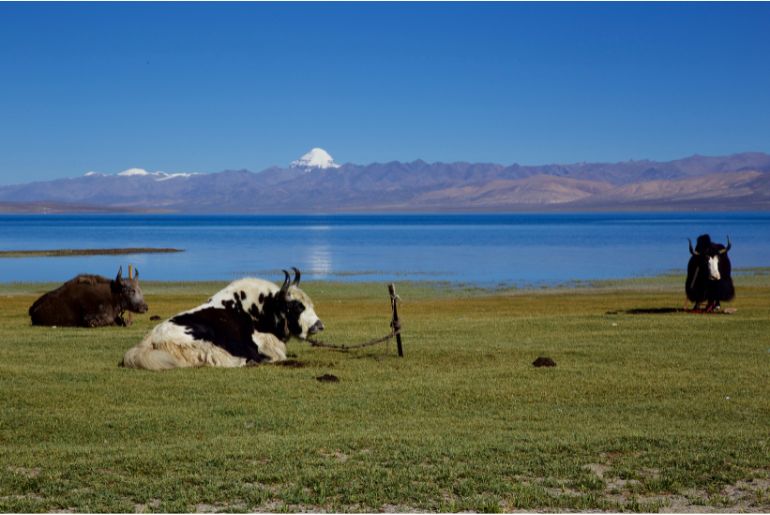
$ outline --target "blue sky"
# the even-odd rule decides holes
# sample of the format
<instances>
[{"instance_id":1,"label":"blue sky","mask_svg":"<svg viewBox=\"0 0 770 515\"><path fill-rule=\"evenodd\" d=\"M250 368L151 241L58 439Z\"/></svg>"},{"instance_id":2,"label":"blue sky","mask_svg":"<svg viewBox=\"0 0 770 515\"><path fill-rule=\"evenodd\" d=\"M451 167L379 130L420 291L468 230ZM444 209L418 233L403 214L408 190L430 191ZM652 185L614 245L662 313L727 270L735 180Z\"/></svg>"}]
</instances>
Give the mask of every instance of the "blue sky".
<instances>
[{"instance_id":1,"label":"blue sky","mask_svg":"<svg viewBox=\"0 0 770 515\"><path fill-rule=\"evenodd\" d=\"M80 175L90 170L113 173L132 167L171 172L208 172L245 168L257 171L272 165L285 165L316 145L327 149L338 162L365 163L394 160L462 161L537 164L653 158L662 161L694 154L718 155L750 150L770 152L770 4L636 3L447 3L161 3L0 3L0 184Z\"/></svg>"}]
</instances>

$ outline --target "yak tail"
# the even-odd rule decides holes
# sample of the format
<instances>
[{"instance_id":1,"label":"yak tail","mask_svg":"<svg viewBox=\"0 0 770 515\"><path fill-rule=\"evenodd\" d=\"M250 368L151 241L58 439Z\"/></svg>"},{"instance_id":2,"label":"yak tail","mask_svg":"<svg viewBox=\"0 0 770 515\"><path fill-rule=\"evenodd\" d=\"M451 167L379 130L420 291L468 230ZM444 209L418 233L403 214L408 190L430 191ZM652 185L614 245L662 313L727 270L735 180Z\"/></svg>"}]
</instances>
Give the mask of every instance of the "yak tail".
<instances>
[{"instance_id":1,"label":"yak tail","mask_svg":"<svg viewBox=\"0 0 770 515\"><path fill-rule=\"evenodd\" d=\"M120 365L129 368L134 368L151 370L155 371L176 368L180 366L177 360L169 353L163 350L153 348L151 340L151 333L144 338L144 340L126 352Z\"/></svg>"}]
</instances>

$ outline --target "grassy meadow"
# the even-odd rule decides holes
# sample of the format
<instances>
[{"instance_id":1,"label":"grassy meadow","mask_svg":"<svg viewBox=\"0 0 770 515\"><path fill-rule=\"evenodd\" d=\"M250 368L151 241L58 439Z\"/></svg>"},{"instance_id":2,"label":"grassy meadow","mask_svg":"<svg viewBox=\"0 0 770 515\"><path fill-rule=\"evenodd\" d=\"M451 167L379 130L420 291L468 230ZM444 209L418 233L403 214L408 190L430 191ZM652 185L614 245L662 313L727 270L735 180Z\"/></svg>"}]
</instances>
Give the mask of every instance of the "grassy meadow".
<instances>
[{"instance_id":1,"label":"grassy meadow","mask_svg":"<svg viewBox=\"0 0 770 515\"><path fill-rule=\"evenodd\" d=\"M150 311L127 328L72 329L31 327L26 308L53 284L0 284L0 512L392 511L734 511L770 511L770 275L763 269L736 275L735 314L701 315L684 313L683 277L676 276L525 290L502 288L491 291L454 285L399 283L405 357L397 358L394 343L343 353L292 341L288 347L299 367L269 365L242 369L187 369L158 373L118 368L122 355L154 325L151 315L166 317L204 301L225 283L144 283ZM351 344L387 333L391 310L385 284L317 283L304 284L327 328L320 339ZM555 359L555 368L534 368L531 362L540 355ZM336 376L340 382L317 381L324 373Z\"/></svg>"}]
</instances>

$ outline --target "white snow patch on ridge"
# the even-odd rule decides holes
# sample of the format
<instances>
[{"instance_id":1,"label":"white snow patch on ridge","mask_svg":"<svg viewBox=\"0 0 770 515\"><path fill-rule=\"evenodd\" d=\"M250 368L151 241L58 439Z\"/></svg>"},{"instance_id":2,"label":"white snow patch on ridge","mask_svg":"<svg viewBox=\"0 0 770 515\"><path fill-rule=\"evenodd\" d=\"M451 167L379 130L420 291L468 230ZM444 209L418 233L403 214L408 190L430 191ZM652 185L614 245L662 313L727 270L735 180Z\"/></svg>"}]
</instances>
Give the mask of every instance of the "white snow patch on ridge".
<instances>
[{"instance_id":1,"label":"white snow patch on ridge","mask_svg":"<svg viewBox=\"0 0 770 515\"><path fill-rule=\"evenodd\" d=\"M139 168L132 168L125 170L116 174L119 176L141 176L150 175L148 174L150 173L143 169Z\"/></svg>"},{"instance_id":2,"label":"white snow patch on ridge","mask_svg":"<svg viewBox=\"0 0 770 515\"><path fill-rule=\"evenodd\" d=\"M297 160L291 162L291 167L298 168L318 168L322 169L335 168L339 168L341 165L336 164L330 154L323 149L319 148L314 148Z\"/></svg>"},{"instance_id":3,"label":"white snow patch on ridge","mask_svg":"<svg viewBox=\"0 0 770 515\"><path fill-rule=\"evenodd\" d=\"M170 179L179 178L185 178L198 174L194 173L173 173L157 172L153 175L160 175L155 181L165 181Z\"/></svg>"},{"instance_id":4,"label":"white snow patch on ridge","mask_svg":"<svg viewBox=\"0 0 770 515\"><path fill-rule=\"evenodd\" d=\"M186 178L195 175L199 175L196 173L168 173L160 171L152 172L148 172L147 170L139 168L130 168L116 174L116 176L125 177L146 177L151 178L158 182L176 178ZM99 172L89 171L83 175L88 177L95 176L105 177L110 175Z\"/></svg>"}]
</instances>

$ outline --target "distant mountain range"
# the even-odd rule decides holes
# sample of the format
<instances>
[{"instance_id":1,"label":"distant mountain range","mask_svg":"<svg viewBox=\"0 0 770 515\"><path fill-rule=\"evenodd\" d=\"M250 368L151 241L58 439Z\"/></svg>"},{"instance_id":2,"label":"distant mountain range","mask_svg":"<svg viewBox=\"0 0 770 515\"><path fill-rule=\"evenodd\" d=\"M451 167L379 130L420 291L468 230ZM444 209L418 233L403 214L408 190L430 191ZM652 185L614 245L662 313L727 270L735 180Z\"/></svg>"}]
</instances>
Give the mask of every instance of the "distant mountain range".
<instances>
[{"instance_id":1,"label":"distant mountain range","mask_svg":"<svg viewBox=\"0 0 770 515\"><path fill-rule=\"evenodd\" d=\"M531 166L457 162L453 163L429 163L422 161L338 165L323 149L313 149L286 168L272 167L257 173L246 170L230 170L207 174L150 172L140 169L130 169L115 175L90 172L80 177L0 187L0 212L157 212L180 213L287 213L507 211L671 210L770 210L770 155L756 152L717 157L693 156L668 162L638 161Z\"/></svg>"}]
</instances>

